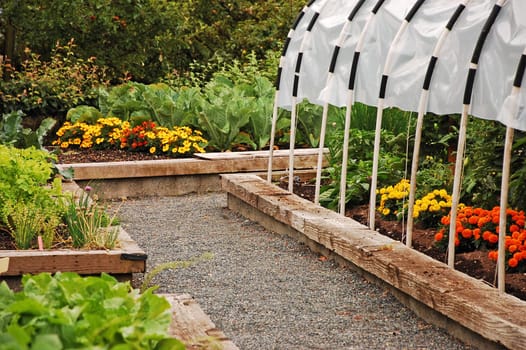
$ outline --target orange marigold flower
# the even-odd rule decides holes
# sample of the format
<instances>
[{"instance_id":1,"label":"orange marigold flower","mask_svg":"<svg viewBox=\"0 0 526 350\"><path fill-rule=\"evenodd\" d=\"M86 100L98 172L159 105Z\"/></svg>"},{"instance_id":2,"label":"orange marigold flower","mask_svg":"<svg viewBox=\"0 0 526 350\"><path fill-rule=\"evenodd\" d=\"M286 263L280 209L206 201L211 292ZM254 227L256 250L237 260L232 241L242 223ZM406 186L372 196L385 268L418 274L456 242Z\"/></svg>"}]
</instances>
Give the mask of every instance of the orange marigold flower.
<instances>
[{"instance_id":1,"label":"orange marigold flower","mask_svg":"<svg viewBox=\"0 0 526 350\"><path fill-rule=\"evenodd\" d=\"M446 225L446 226L450 224L450 217L448 216L443 216L441 219L441 224Z\"/></svg>"},{"instance_id":2,"label":"orange marigold flower","mask_svg":"<svg viewBox=\"0 0 526 350\"><path fill-rule=\"evenodd\" d=\"M484 231L482 236L483 240L489 241L489 238L491 234L492 236L492 232L490 231Z\"/></svg>"},{"instance_id":3,"label":"orange marigold flower","mask_svg":"<svg viewBox=\"0 0 526 350\"><path fill-rule=\"evenodd\" d=\"M520 254L521 252L522 260L526 260L526 251L521 251Z\"/></svg>"},{"instance_id":4,"label":"orange marigold flower","mask_svg":"<svg viewBox=\"0 0 526 350\"><path fill-rule=\"evenodd\" d=\"M473 230L473 235L476 240L479 240L480 238L480 230L481 232L480 228L477 228Z\"/></svg>"},{"instance_id":5,"label":"orange marigold flower","mask_svg":"<svg viewBox=\"0 0 526 350\"><path fill-rule=\"evenodd\" d=\"M493 251L489 251L488 255L489 259L496 261L498 257L498 252L495 250L491 250Z\"/></svg>"},{"instance_id":6,"label":"orange marigold flower","mask_svg":"<svg viewBox=\"0 0 526 350\"><path fill-rule=\"evenodd\" d=\"M434 237L435 239L435 241L441 241L443 239L444 233L444 229L442 229L436 233Z\"/></svg>"},{"instance_id":7,"label":"orange marigold flower","mask_svg":"<svg viewBox=\"0 0 526 350\"><path fill-rule=\"evenodd\" d=\"M489 237L489 242L493 244L497 243L498 241L498 235L494 234L491 234Z\"/></svg>"},{"instance_id":8,"label":"orange marigold flower","mask_svg":"<svg viewBox=\"0 0 526 350\"><path fill-rule=\"evenodd\" d=\"M467 239L471 238L473 234L471 229L465 228L467 229L462 230L461 234L463 238Z\"/></svg>"},{"instance_id":9,"label":"orange marigold flower","mask_svg":"<svg viewBox=\"0 0 526 350\"><path fill-rule=\"evenodd\" d=\"M460 240L457 238L459 237L455 238L455 243L454 241L455 246L459 246L460 244Z\"/></svg>"},{"instance_id":10,"label":"orange marigold flower","mask_svg":"<svg viewBox=\"0 0 526 350\"><path fill-rule=\"evenodd\" d=\"M509 252L512 253L516 252L518 248L517 245L510 245L508 248Z\"/></svg>"},{"instance_id":11,"label":"orange marigold flower","mask_svg":"<svg viewBox=\"0 0 526 350\"><path fill-rule=\"evenodd\" d=\"M500 220L499 215L493 215L492 220L491 220L493 224L498 224Z\"/></svg>"},{"instance_id":12,"label":"orange marigold flower","mask_svg":"<svg viewBox=\"0 0 526 350\"><path fill-rule=\"evenodd\" d=\"M517 259L513 258L512 258L508 260L508 265L512 268L514 268L518 266L518 262Z\"/></svg>"},{"instance_id":13,"label":"orange marigold flower","mask_svg":"<svg viewBox=\"0 0 526 350\"><path fill-rule=\"evenodd\" d=\"M517 231L517 234L519 230L519 226L514 224L510 225L509 231L512 233L516 233Z\"/></svg>"},{"instance_id":14,"label":"orange marigold flower","mask_svg":"<svg viewBox=\"0 0 526 350\"><path fill-rule=\"evenodd\" d=\"M474 225L476 225L478 223L479 217L475 215L471 216L468 220L469 224Z\"/></svg>"},{"instance_id":15,"label":"orange marigold flower","mask_svg":"<svg viewBox=\"0 0 526 350\"><path fill-rule=\"evenodd\" d=\"M517 252L513 254L513 258L517 260L518 261L519 261L523 260L523 256L522 252Z\"/></svg>"}]
</instances>

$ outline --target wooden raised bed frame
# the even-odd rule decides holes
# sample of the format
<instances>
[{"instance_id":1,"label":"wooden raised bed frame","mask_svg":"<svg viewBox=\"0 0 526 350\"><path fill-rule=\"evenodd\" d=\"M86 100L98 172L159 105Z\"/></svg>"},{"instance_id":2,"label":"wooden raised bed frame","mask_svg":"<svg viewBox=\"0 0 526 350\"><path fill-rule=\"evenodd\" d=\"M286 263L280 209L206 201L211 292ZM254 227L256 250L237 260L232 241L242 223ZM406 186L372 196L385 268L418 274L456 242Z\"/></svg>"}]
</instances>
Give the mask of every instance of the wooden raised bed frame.
<instances>
[{"instance_id":1,"label":"wooden raised bed frame","mask_svg":"<svg viewBox=\"0 0 526 350\"><path fill-rule=\"evenodd\" d=\"M0 280L5 280L11 287L18 288L20 281L20 277L24 274L35 274L43 272L53 273L58 272L75 272L81 275L99 275L104 272L114 276L121 280L131 280L132 273L145 273L147 255L123 229L119 228L118 245L115 249L107 250L69 249L43 250L0 250L0 258L8 258L8 270L0 275ZM75 183L64 182L63 190L73 192L79 189Z\"/></svg>"}]
</instances>

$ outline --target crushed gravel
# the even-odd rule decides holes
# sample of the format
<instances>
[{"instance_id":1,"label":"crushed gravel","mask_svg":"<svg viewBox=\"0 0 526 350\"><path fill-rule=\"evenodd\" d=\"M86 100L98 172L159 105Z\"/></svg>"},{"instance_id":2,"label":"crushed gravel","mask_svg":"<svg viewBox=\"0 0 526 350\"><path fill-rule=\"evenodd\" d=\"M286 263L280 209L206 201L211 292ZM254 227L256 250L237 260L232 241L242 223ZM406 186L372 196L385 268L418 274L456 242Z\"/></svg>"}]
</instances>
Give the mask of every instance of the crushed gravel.
<instances>
[{"instance_id":1,"label":"crushed gravel","mask_svg":"<svg viewBox=\"0 0 526 350\"><path fill-rule=\"evenodd\" d=\"M423 321L382 288L366 280L354 271L324 259L289 237L269 232L259 225L227 209L226 193L211 193L204 195L194 195L126 200L120 207L118 215L124 228L148 254L147 271L164 262L192 259L205 253L212 253L213 257L186 268L163 271L153 279L153 285L159 285L159 293L190 293L214 323L241 349L471 349L442 330ZM138 274L136 283L140 283L144 276Z\"/></svg>"}]
</instances>

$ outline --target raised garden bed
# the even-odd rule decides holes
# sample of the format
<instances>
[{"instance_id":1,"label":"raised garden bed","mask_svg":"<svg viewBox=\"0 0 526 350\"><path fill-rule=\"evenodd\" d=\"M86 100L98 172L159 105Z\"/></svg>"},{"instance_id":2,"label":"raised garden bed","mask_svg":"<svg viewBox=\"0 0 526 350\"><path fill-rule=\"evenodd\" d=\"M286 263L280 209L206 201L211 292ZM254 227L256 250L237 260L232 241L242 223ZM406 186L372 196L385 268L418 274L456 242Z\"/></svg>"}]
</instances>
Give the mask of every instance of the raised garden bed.
<instances>
[{"instance_id":1,"label":"raised garden bed","mask_svg":"<svg viewBox=\"0 0 526 350\"><path fill-rule=\"evenodd\" d=\"M42 272L75 272L82 275L98 275L103 272L116 276L121 280L131 280L132 273L145 273L147 255L121 227L118 238L118 247L110 250L68 249L34 250L10 250L4 249L0 250L0 258L8 258L7 270L0 275L0 280L5 280L12 288L18 288L22 274L36 274ZM64 183L64 190L74 191L78 188L75 183Z\"/></svg>"},{"instance_id":2,"label":"raised garden bed","mask_svg":"<svg viewBox=\"0 0 526 350\"><path fill-rule=\"evenodd\" d=\"M202 193L221 190L221 182L219 174L229 173L252 172L266 173L268 165L268 151L249 151L245 152L229 152L196 154L194 158L170 159L163 159L157 160L151 159L124 161L82 163L64 163L57 165L63 169L74 168L74 181L81 186L89 184L94 187L99 198L110 199L129 197L141 197L161 195L172 196L195 192ZM294 158L295 170L300 171L307 171L312 173L317 165L318 149L296 149ZM277 171L283 171L289 167L289 158L287 149L274 151L273 169ZM61 162L68 162L70 158L66 154L61 158ZM79 159L70 155L73 161Z\"/></svg>"}]
</instances>

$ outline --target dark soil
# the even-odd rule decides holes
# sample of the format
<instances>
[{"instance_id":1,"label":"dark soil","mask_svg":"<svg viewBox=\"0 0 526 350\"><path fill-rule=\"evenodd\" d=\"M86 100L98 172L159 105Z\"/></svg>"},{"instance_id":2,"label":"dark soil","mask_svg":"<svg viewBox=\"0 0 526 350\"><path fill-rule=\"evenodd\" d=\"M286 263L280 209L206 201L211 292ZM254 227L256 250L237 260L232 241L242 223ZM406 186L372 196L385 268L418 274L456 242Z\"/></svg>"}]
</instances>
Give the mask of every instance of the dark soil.
<instances>
[{"instance_id":1,"label":"dark soil","mask_svg":"<svg viewBox=\"0 0 526 350\"><path fill-rule=\"evenodd\" d=\"M130 161L149 160L174 159L167 156L159 155L153 155L148 153L138 152L130 152L122 150L116 150L112 149L104 150L97 150L88 149L84 150L71 150L64 152L59 152L58 157L58 162L67 164L76 163L110 162L113 161Z\"/></svg>"},{"instance_id":2,"label":"dark soil","mask_svg":"<svg viewBox=\"0 0 526 350\"><path fill-rule=\"evenodd\" d=\"M81 163L98 162L148 160L169 159L168 157L158 156L138 152L134 153L116 150L95 151L91 150L65 152L59 155L59 163ZM481 251L464 253L457 253L455 259L455 268L473 277L484 281L490 285L496 285L496 264L488 258L487 252ZM436 231L432 229L423 229L419 227L414 227L412 240L413 248L441 262L447 262L447 257L445 253L434 245L434 236ZM526 273L507 273L506 278L506 292L526 301ZM405 237L402 223L395 221L385 221L377 214L375 221L378 232L399 241L405 241ZM294 193L304 198L312 201L314 197L314 185L304 179L297 178L294 185ZM353 208L348 208L345 215L367 226L368 220L368 206L360 206ZM287 189L286 179L282 179L279 186Z\"/></svg>"}]
</instances>

